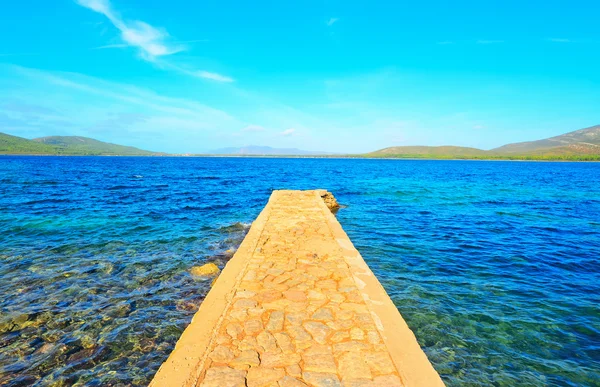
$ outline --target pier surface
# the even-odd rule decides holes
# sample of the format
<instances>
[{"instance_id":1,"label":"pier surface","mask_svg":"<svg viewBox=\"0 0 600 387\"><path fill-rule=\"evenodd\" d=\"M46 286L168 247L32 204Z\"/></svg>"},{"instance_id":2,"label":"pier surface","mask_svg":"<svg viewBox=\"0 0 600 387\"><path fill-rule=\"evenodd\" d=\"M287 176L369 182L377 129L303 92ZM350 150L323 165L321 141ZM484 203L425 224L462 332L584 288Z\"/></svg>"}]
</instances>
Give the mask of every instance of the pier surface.
<instances>
[{"instance_id":1,"label":"pier surface","mask_svg":"<svg viewBox=\"0 0 600 387\"><path fill-rule=\"evenodd\" d=\"M226 266L180 339L171 355L160 368L150 386L258 387L263 386L294 387L298 386L349 387L376 386L386 387L407 386L435 387L443 384L393 303L351 242L321 197L324 191L275 191L234 256Z\"/></svg>"}]
</instances>

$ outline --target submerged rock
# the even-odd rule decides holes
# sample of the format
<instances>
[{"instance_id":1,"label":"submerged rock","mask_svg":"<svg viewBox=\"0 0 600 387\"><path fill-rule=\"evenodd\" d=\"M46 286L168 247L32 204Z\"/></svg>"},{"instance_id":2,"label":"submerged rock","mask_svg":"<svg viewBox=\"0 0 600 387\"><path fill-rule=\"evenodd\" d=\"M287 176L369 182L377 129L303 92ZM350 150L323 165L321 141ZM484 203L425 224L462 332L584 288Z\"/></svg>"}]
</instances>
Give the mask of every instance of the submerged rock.
<instances>
[{"instance_id":1,"label":"submerged rock","mask_svg":"<svg viewBox=\"0 0 600 387\"><path fill-rule=\"evenodd\" d=\"M0 320L0 333L6 333L4 332L14 331L22 329L26 326L29 319L30 319L30 315L26 313L22 313L18 314L14 314L6 316L3 316L2 320Z\"/></svg>"},{"instance_id":2,"label":"submerged rock","mask_svg":"<svg viewBox=\"0 0 600 387\"><path fill-rule=\"evenodd\" d=\"M48 354L52 352L57 348L57 344L53 343L45 343L39 348L38 348L34 354L43 355L44 355Z\"/></svg>"},{"instance_id":3,"label":"submerged rock","mask_svg":"<svg viewBox=\"0 0 600 387\"><path fill-rule=\"evenodd\" d=\"M183 300L185 301L179 301L176 306L177 310L190 312L191 311L195 312L198 308L199 304L195 302L189 301Z\"/></svg>"},{"instance_id":4,"label":"submerged rock","mask_svg":"<svg viewBox=\"0 0 600 387\"><path fill-rule=\"evenodd\" d=\"M236 250L232 249L227 249L229 250L212 255L207 259L211 261L212 261L213 264L218 265L225 265L233 256ZM237 244L238 244L242 242L238 242Z\"/></svg>"},{"instance_id":5,"label":"submerged rock","mask_svg":"<svg viewBox=\"0 0 600 387\"><path fill-rule=\"evenodd\" d=\"M190 273L195 276L208 277L215 276L219 274L220 270L216 264L212 263L207 263L207 264L200 266L196 266L191 268Z\"/></svg>"},{"instance_id":6,"label":"submerged rock","mask_svg":"<svg viewBox=\"0 0 600 387\"><path fill-rule=\"evenodd\" d=\"M318 190L319 193L321 197L329 209L334 213L341 207L335 198L332 193L325 190Z\"/></svg>"}]
</instances>

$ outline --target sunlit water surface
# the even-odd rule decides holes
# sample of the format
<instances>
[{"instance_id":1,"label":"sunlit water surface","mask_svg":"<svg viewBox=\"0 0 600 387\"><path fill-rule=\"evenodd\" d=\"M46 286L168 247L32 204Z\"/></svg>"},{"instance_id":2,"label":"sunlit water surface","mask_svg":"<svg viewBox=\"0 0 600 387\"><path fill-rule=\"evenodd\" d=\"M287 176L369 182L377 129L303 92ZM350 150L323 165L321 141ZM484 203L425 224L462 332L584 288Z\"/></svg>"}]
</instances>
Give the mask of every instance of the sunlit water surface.
<instances>
[{"instance_id":1,"label":"sunlit water surface","mask_svg":"<svg viewBox=\"0 0 600 387\"><path fill-rule=\"evenodd\" d=\"M172 348L209 288L209 283L190 276L190 267L212 261L223 267L274 189L329 188L345 207L337 213L340 222L388 292L448 386L600 386L600 164L511 162L288 159L72 157L0 157L0 385L13 386L87 385L92 386L146 385Z\"/></svg>"}]
</instances>

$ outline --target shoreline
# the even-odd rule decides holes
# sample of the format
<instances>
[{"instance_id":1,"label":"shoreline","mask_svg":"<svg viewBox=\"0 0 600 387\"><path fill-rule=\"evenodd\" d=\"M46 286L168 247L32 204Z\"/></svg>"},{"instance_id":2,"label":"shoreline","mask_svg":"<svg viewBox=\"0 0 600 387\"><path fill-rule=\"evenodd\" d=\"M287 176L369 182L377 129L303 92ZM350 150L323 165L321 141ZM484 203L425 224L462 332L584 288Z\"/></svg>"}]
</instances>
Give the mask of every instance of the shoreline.
<instances>
[{"instance_id":1,"label":"shoreline","mask_svg":"<svg viewBox=\"0 0 600 387\"><path fill-rule=\"evenodd\" d=\"M589 163L600 162L600 155L595 160L559 159L537 159L499 158L436 158L414 157L383 157L345 156L318 156L312 155L308 156L298 155L201 155L179 155L175 154L161 155L70 155L48 154L0 154L0 157L101 157L117 157L122 158L126 157L139 158L235 158L272 159L336 159L381 160L405 160L416 161L420 160L427 161L486 161L501 162L505 161L512 162L578 162Z\"/></svg>"}]
</instances>

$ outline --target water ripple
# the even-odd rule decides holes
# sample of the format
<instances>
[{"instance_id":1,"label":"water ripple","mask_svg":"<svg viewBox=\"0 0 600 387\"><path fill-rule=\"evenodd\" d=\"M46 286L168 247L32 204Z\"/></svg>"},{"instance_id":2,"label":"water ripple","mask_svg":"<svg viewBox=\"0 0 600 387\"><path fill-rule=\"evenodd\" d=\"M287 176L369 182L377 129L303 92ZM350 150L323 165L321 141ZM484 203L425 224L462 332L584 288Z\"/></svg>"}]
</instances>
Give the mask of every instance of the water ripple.
<instances>
[{"instance_id":1,"label":"water ripple","mask_svg":"<svg viewBox=\"0 0 600 387\"><path fill-rule=\"evenodd\" d=\"M507 162L200 158L0 157L0 361L0 384L10 386L86 385L91 386L146 385L171 350L208 290L209 283L190 276L190 267L210 261L224 266L274 189L330 189L345 207L337 213L339 220L395 302L438 372L449 386L600 386L600 261L600 164L574 163L515 163Z\"/></svg>"}]
</instances>

